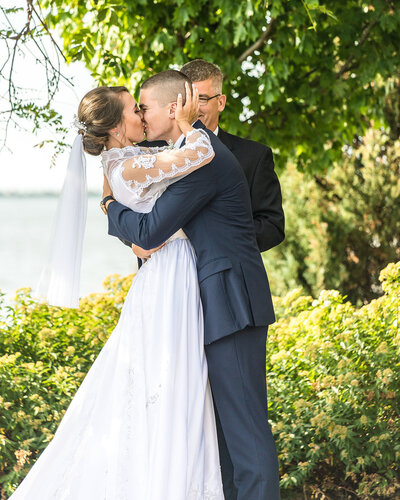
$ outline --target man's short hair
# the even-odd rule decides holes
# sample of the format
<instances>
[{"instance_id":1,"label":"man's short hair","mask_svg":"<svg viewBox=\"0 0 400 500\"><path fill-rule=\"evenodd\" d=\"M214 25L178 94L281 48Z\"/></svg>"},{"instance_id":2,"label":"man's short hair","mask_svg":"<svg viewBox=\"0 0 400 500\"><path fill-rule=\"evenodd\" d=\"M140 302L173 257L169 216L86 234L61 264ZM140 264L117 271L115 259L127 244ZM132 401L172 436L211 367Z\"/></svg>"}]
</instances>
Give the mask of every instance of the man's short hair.
<instances>
[{"instance_id":1,"label":"man's short hair","mask_svg":"<svg viewBox=\"0 0 400 500\"><path fill-rule=\"evenodd\" d=\"M221 69L216 65L204 60L200 59L196 59L189 62L182 66L181 72L188 76L192 82L197 82L207 80L212 78L213 82L213 86L216 92L222 93L222 89L223 75Z\"/></svg>"},{"instance_id":2,"label":"man's short hair","mask_svg":"<svg viewBox=\"0 0 400 500\"><path fill-rule=\"evenodd\" d=\"M172 102L176 102L178 94L181 93L183 98L183 105L186 99L185 82L187 82L192 90L192 83L189 77L185 74L176 70L165 70L148 78L141 86L141 90L156 87L157 91L155 96L159 102L160 106L164 106Z\"/></svg>"}]
</instances>

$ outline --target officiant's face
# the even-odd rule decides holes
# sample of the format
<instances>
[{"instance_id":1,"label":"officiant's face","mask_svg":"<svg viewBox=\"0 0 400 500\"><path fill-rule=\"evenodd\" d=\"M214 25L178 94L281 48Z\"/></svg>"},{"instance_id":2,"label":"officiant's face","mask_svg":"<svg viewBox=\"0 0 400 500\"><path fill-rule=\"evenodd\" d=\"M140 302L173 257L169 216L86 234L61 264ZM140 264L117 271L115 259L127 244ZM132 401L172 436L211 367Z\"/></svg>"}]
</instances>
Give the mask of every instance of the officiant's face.
<instances>
[{"instance_id":1,"label":"officiant's face","mask_svg":"<svg viewBox=\"0 0 400 500\"><path fill-rule=\"evenodd\" d=\"M225 108L226 100L226 96L222 94L221 89L211 77L210 79L206 80L193 82L193 85L198 89L199 93L200 106L199 109L199 118L207 128L213 131L217 128L219 119L219 113Z\"/></svg>"},{"instance_id":2,"label":"officiant's face","mask_svg":"<svg viewBox=\"0 0 400 500\"><path fill-rule=\"evenodd\" d=\"M171 118L171 103L167 104L160 103L159 94L160 90L158 86L154 86L140 90L139 103L145 130L146 137L148 141L160 140L168 140L173 126Z\"/></svg>"}]
</instances>

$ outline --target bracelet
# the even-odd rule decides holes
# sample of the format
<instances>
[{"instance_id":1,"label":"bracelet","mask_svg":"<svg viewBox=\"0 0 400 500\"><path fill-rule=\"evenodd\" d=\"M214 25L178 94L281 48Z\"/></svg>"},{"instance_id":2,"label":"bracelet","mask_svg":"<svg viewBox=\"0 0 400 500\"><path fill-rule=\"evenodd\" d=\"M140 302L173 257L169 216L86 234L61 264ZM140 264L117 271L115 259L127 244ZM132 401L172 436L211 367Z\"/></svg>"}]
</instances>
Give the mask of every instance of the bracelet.
<instances>
[{"instance_id":1,"label":"bracelet","mask_svg":"<svg viewBox=\"0 0 400 500\"><path fill-rule=\"evenodd\" d=\"M109 200L111 200L115 201L115 198L113 196L109 195L110 196L106 196L103 200L100 201L100 206L103 212L107 215L107 211L106 204Z\"/></svg>"}]
</instances>

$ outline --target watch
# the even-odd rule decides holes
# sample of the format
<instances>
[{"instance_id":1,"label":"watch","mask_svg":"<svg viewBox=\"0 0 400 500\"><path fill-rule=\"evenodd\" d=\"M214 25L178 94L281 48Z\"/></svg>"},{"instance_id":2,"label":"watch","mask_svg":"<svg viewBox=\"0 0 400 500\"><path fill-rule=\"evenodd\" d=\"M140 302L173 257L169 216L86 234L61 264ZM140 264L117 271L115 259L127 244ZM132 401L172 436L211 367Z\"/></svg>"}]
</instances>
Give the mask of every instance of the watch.
<instances>
[{"instance_id":1,"label":"watch","mask_svg":"<svg viewBox=\"0 0 400 500\"><path fill-rule=\"evenodd\" d=\"M111 200L115 201L115 198L113 196L109 195L110 196L107 196L103 199L100 202L100 206L103 212L107 215L107 210L106 205L107 201Z\"/></svg>"}]
</instances>

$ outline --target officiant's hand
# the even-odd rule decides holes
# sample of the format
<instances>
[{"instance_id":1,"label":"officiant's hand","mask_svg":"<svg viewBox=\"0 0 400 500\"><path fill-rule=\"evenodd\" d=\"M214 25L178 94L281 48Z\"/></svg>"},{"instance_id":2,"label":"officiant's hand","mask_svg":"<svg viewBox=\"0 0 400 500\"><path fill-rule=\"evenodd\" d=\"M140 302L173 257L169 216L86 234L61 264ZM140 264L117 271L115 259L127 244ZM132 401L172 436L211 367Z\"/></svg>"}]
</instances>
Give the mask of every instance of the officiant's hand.
<instances>
[{"instance_id":1,"label":"officiant's hand","mask_svg":"<svg viewBox=\"0 0 400 500\"><path fill-rule=\"evenodd\" d=\"M164 242L163 244L156 248L148 250L146 250L138 246L139 245L132 244L132 250L134 254L138 257L142 259L146 259L150 258L150 256L161 248L166 244Z\"/></svg>"}]
</instances>

